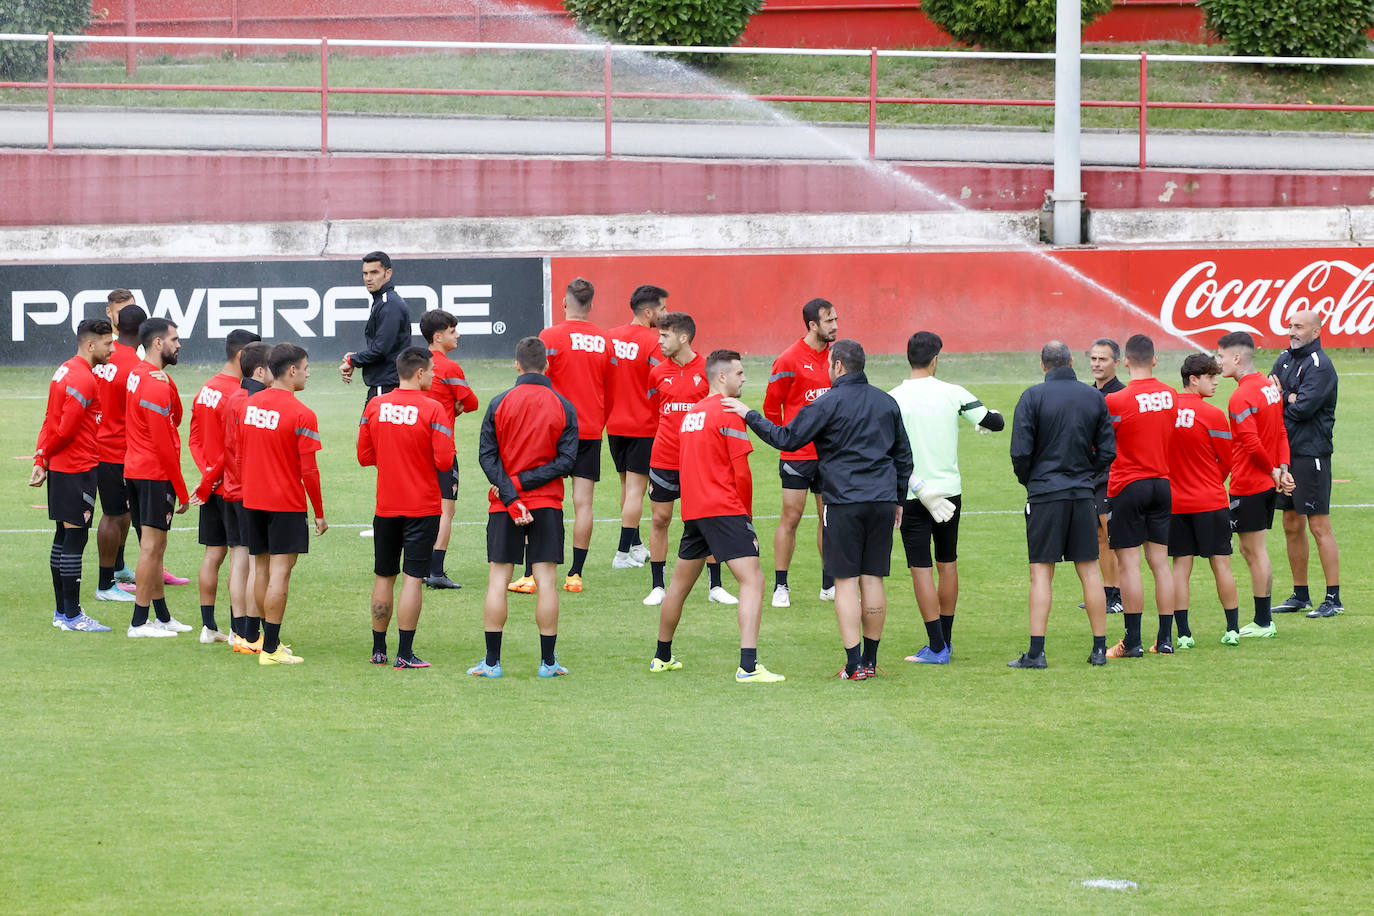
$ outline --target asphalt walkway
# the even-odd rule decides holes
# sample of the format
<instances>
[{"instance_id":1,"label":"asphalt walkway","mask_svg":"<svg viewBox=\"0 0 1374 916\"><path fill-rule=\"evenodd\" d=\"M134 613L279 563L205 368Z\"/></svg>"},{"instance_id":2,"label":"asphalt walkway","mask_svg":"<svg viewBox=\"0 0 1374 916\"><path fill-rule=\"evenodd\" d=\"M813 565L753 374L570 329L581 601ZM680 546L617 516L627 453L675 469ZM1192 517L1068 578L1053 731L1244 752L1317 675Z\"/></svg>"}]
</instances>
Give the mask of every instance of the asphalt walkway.
<instances>
[{"instance_id":1,"label":"asphalt walkway","mask_svg":"<svg viewBox=\"0 0 1374 916\"><path fill-rule=\"evenodd\" d=\"M54 121L56 147L69 149L312 151L320 148L319 114L58 107ZM335 114L329 118L329 145L332 152L483 155L598 156L604 153L604 122L594 119L447 117ZM807 126L790 122L620 121L613 124L612 149L616 156L709 158L832 159L867 156L867 126ZM1374 135L1210 132L1155 132L1148 135L1148 164L1154 167L1317 170L1374 170ZM1037 164L1053 162L1053 134L1037 130L880 126L877 135L877 157L891 160ZM1083 165L1133 167L1138 163L1137 134L1087 130L1082 137ZM46 146L46 110L26 108L0 109L0 147L29 148Z\"/></svg>"}]
</instances>

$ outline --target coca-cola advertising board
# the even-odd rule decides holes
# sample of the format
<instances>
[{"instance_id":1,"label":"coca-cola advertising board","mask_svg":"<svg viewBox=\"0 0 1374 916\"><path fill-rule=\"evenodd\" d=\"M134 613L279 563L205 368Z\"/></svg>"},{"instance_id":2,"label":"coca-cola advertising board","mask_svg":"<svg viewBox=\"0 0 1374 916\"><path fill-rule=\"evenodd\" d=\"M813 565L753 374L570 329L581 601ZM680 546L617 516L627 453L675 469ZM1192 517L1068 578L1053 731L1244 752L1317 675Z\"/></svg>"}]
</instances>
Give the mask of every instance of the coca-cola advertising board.
<instances>
[{"instance_id":1,"label":"coca-cola advertising board","mask_svg":"<svg viewBox=\"0 0 1374 916\"><path fill-rule=\"evenodd\" d=\"M1101 335L1123 340L1134 333L1147 333L1165 348L1214 347L1218 336L1233 330L1249 331L1262 348L1286 348L1287 319L1294 311L1311 308L1323 313L1323 344L1329 348L1374 346L1374 249L1351 246L1342 248L1278 248L965 251L740 255L670 255L552 258L551 271L555 304L568 280L581 275L597 284L598 322L618 323L635 285L650 282L669 289L668 308L693 313L703 342L695 348L731 347L755 354L776 353L806 332L800 314L803 303L819 295L837 304L841 335L856 338L872 353L901 353L909 334L922 328L938 332L952 352L1037 350L1048 338L1062 338L1077 350Z\"/></svg>"}]
</instances>

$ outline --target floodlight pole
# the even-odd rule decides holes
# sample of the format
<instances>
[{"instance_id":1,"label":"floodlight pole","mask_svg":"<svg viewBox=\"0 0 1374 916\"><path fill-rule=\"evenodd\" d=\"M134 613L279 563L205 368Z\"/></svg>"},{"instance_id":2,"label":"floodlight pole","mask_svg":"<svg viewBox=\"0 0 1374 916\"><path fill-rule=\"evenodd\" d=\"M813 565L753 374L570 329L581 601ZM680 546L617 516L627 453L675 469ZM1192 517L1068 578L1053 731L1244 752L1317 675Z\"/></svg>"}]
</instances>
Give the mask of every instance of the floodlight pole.
<instances>
[{"instance_id":1,"label":"floodlight pole","mask_svg":"<svg viewBox=\"0 0 1374 916\"><path fill-rule=\"evenodd\" d=\"M1057 0L1055 75L1054 187L1050 195L1053 213L1052 236L1053 244L1061 246L1082 244L1081 227L1083 196L1081 186L1081 0Z\"/></svg>"}]
</instances>

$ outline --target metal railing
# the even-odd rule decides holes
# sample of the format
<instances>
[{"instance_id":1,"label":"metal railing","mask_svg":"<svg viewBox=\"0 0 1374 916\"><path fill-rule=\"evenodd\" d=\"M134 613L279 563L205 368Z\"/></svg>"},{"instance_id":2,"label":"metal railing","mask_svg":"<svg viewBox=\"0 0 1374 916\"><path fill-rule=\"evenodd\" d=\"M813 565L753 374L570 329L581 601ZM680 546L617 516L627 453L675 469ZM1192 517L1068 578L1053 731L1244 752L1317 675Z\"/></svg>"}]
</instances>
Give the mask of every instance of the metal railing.
<instances>
[{"instance_id":1,"label":"metal railing","mask_svg":"<svg viewBox=\"0 0 1374 916\"><path fill-rule=\"evenodd\" d=\"M878 60L910 58L1054 61L1054 53L989 52L983 51L640 46L603 44L376 40L360 39L183 38L0 33L0 41L45 42L47 47L46 81L0 81L0 89L45 89L47 94L47 150L53 150L57 90L249 92L310 94L319 96L320 153L329 154L329 99L331 95L419 95L599 99L604 109L604 157L612 159L613 111L616 100L736 101L741 99L767 103L835 103L867 106L868 156L875 159L879 105L948 105L1010 107L1053 107L1053 99L1019 99L895 96L879 94ZM340 48L389 48L414 50L541 51L602 55L604 83L600 90L442 88L341 86L329 83L330 50ZM56 80L55 48L58 43L232 46L266 46L319 49L319 85L271 85L73 82ZM613 81L613 58L616 53L694 55L740 55L866 57L870 60L867 95L742 94L730 92L677 92L616 90ZM1201 110L1374 112L1374 105L1260 102L1255 103L1158 101L1149 100L1149 63L1193 63L1352 66L1374 66L1374 58L1318 58L1153 54L1143 51L1137 54L1082 53L1082 60L1138 63L1138 96L1133 99L1110 100L1082 99L1083 108L1137 109L1138 168L1147 168L1148 113L1153 110Z\"/></svg>"}]
</instances>

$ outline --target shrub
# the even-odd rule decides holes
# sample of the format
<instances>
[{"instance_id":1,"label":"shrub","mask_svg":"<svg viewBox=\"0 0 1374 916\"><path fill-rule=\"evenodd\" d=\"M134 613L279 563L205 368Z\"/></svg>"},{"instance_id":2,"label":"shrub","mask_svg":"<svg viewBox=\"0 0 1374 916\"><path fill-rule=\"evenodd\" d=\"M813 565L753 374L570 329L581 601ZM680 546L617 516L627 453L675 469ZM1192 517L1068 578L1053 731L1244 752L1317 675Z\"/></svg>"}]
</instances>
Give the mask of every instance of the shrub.
<instances>
[{"instance_id":1,"label":"shrub","mask_svg":"<svg viewBox=\"0 0 1374 916\"><path fill-rule=\"evenodd\" d=\"M563 0L564 6L582 29L613 42L644 45L731 46L737 42L747 26L751 16L761 8L763 0Z\"/></svg>"},{"instance_id":2,"label":"shrub","mask_svg":"<svg viewBox=\"0 0 1374 916\"><path fill-rule=\"evenodd\" d=\"M0 32L15 33L31 33L81 34L87 29L92 10L91 0L8 0L0 5ZM30 81L46 78L46 45L42 43L0 41L0 79L15 81ZM59 59L74 49L72 44L58 43L55 47L55 55Z\"/></svg>"},{"instance_id":3,"label":"shrub","mask_svg":"<svg viewBox=\"0 0 1374 916\"><path fill-rule=\"evenodd\" d=\"M1205 12L1208 29L1225 42L1235 54L1256 56L1345 57L1361 56L1367 46L1367 33L1374 24L1374 0L1199 0Z\"/></svg>"},{"instance_id":4,"label":"shrub","mask_svg":"<svg viewBox=\"0 0 1374 916\"><path fill-rule=\"evenodd\" d=\"M922 0L922 10L929 19L959 41L991 50L1022 51L1053 51L1056 28L1056 0ZM1113 0L1082 0L1082 21L1085 26L1112 8Z\"/></svg>"}]
</instances>

